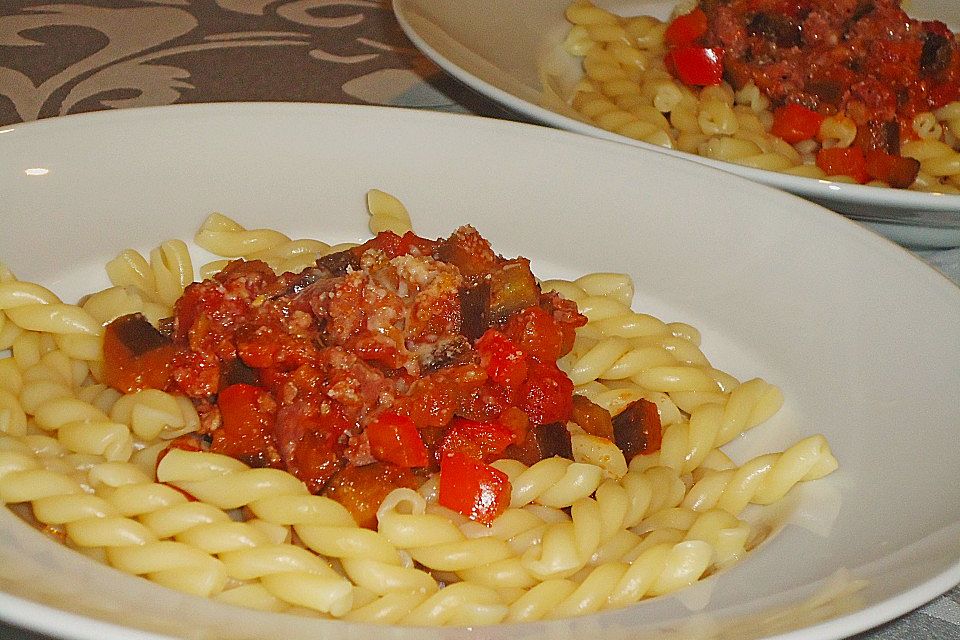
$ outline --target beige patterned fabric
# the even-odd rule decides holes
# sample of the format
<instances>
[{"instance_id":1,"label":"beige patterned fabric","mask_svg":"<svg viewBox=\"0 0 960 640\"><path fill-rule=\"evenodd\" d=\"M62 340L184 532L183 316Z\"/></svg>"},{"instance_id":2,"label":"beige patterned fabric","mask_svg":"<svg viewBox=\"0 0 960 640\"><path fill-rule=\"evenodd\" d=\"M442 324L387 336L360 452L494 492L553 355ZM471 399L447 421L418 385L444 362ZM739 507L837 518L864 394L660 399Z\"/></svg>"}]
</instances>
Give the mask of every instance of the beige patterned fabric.
<instances>
[{"instance_id":1,"label":"beige patterned fabric","mask_svg":"<svg viewBox=\"0 0 960 640\"><path fill-rule=\"evenodd\" d=\"M503 115L495 106L471 94L442 73L413 47L393 18L389 3L375 0L88 0L70 3L5 0L0 5L0 125L101 109L199 102L246 101L292 101L383 104L453 110L484 110Z\"/></svg>"}]
</instances>

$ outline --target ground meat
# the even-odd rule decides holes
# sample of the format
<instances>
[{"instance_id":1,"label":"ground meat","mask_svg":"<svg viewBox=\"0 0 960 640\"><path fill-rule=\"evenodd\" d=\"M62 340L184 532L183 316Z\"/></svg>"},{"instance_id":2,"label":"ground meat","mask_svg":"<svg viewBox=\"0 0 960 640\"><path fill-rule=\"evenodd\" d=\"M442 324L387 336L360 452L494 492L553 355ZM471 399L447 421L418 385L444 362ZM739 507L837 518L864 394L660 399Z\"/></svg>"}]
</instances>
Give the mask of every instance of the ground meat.
<instances>
[{"instance_id":1,"label":"ground meat","mask_svg":"<svg viewBox=\"0 0 960 640\"><path fill-rule=\"evenodd\" d=\"M826 115L843 112L860 125L871 123L893 123L905 129L915 114L934 109L960 97L960 52L955 37L942 23L914 21L901 10L897 0L718 0L702 4L710 26L706 44L724 48L726 77L737 89L751 81L777 106L792 101Z\"/></svg>"}]
</instances>

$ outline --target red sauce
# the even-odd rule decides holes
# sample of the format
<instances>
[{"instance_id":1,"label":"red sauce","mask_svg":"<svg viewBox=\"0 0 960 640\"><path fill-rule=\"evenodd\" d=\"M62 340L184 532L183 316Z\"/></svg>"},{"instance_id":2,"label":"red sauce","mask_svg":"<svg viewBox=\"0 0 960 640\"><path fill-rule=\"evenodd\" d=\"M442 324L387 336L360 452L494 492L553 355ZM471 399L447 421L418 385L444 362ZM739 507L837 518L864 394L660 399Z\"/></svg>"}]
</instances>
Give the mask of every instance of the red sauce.
<instances>
[{"instance_id":1,"label":"red sauce","mask_svg":"<svg viewBox=\"0 0 960 640\"><path fill-rule=\"evenodd\" d=\"M825 115L844 113L858 125L858 144L865 152L876 149L897 155L901 138L912 136L910 122L917 113L933 110L960 97L960 49L953 33L941 22L913 20L902 11L897 0L702 0L701 7L708 17L709 29L703 44L723 48L726 77L736 89L751 81L772 100L774 107L793 102Z\"/></svg>"},{"instance_id":2,"label":"red sauce","mask_svg":"<svg viewBox=\"0 0 960 640\"><path fill-rule=\"evenodd\" d=\"M439 468L443 455L465 453L483 461L503 455L506 447L522 445L542 425L569 421L573 408L573 385L555 362L571 348L576 328L586 323L573 302L540 290L525 258L503 259L472 227L463 227L445 240L382 233L362 246L323 258L303 272L276 275L262 262L236 260L211 279L188 286L163 328L163 377L138 370L153 361L123 339L151 333L143 318L126 318L127 330L108 332L106 370L122 371L124 381L163 388L192 397L200 412L204 447L255 465L285 469L304 481L313 492L326 492L347 504L360 522L368 523L384 495L395 486L417 486L424 475Z\"/></svg>"}]
</instances>

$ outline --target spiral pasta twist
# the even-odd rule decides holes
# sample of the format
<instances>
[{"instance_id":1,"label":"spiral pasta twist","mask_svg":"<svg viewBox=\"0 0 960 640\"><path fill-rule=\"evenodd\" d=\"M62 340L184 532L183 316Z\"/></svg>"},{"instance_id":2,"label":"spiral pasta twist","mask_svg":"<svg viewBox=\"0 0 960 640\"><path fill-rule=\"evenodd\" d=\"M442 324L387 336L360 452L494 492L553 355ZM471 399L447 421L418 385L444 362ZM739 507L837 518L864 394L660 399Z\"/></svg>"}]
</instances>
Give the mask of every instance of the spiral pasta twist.
<instances>
[{"instance_id":1,"label":"spiral pasta twist","mask_svg":"<svg viewBox=\"0 0 960 640\"><path fill-rule=\"evenodd\" d=\"M595 567L580 583L567 579L546 580L525 593L511 604L506 621L528 621L591 613L610 606L622 606L638 601L643 597L664 594L692 584L701 577L712 562L714 551L708 543L696 540L672 544L659 544L646 549L631 563L610 562Z\"/></svg>"},{"instance_id":2,"label":"spiral pasta twist","mask_svg":"<svg viewBox=\"0 0 960 640\"><path fill-rule=\"evenodd\" d=\"M337 249L321 241L304 239L293 240L284 234L271 229L247 229L228 216L218 213L213 213L202 223L194 238L197 245L215 254L229 258L242 258L248 260L261 260L266 263L277 273L290 272L297 272L314 264L318 258ZM217 260L200 267L200 275L204 278L210 277L223 268L229 260Z\"/></svg>"},{"instance_id":3,"label":"spiral pasta twist","mask_svg":"<svg viewBox=\"0 0 960 640\"><path fill-rule=\"evenodd\" d=\"M345 509L330 499L310 495L303 483L285 472L272 469L251 469L237 461L221 455L173 450L164 457L157 468L158 478L180 488L205 503L224 509L248 508L259 520L277 525L291 527L306 546L320 556L338 559L346 576L356 584L378 595L397 590L428 592L436 588L436 584L428 574L403 566L403 559L392 545L374 532L359 528ZM352 608L353 584L315 556L289 544L270 548L259 546L248 549L231 550L220 556L245 579L258 578L272 594L288 602L337 615L343 615ZM286 573L291 564L297 564L306 575L290 580L270 577ZM290 587L293 581L300 587Z\"/></svg>"},{"instance_id":4,"label":"spiral pasta twist","mask_svg":"<svg viewBox=\"0 0 960 640\"><path fill-rule=\"evenodd\" d=\"M839 466L823 435L815 435L803 439L780 453L765 454L754 458L735 469L715 471L707 474L692 487L684 499L684 505L696 511L718 508L734 515L739 514L749 503L770 504L780 499L798 482L818 479L834 471Z\"/></svg>"},{"instance_id":5,"label":"spiral pasta twist","mask_svg":"<svg viewBox=\"0 0 960 640\"><path fill-rule=\"evenodd\" d=\"M756 377L739 385L728 394L723 403L708 402L695 407L691 412L688 420L669 425L664 431L660 450L656 453L636 460L638 464L658 464L676 469L681 473L688 473L697 468L711 451L729 442L736 437L762 423L779 410L783 402L782 392L776 387Z\"/></svg>"},{"instance_id":6,"label":"spiral pasta twist","mask_svg":"<svg viewBox=\"0 0 960 640\"><path fill-rule=\"evenodd\" d=\"M52 336L65 335L88 335L97 336L102 334L103 328L92 316L76 305L65 304L52 292L38 284L15 281L0 282L0 309L6 318L21 330L46 333ZM13 343L2 346L9 349Z\"/></svg>"},{"instance_id":7,"label":"spiral pasta twist","mask_svg":"<svg viewBox=\"0 0 960 640\"><path fill-rule=\"evenodd\" d=\"M400 200L390 194L377 189L367 191L366 200L369 217L369 227L372 233L376 234L382 231L390 231L400 236L412 230L412 221L406 208Z\"/></svg>"},{"instance_id":8,"label":"spiral pasta twist","mask_svg":"<svg viewBox=\"0 0 960 640\"><path fill-rule=\"evenodd\" d=\"M42 459L20 452L0 451L0 498L7 503L31 503L34 518L43 524L62 528L67 539L80 548L100 550L109 564L126 572L144 576L166 586L197 595L210 596L222 589L227 577L221 562L193 547L160 539L153 531L133 517L171 502L187 500L182 494L151 481L133 466L105 463L92 467L88 479L94 492L90 494L77 479L63 473L46 468Z\"/></svg>"}]
</instances>

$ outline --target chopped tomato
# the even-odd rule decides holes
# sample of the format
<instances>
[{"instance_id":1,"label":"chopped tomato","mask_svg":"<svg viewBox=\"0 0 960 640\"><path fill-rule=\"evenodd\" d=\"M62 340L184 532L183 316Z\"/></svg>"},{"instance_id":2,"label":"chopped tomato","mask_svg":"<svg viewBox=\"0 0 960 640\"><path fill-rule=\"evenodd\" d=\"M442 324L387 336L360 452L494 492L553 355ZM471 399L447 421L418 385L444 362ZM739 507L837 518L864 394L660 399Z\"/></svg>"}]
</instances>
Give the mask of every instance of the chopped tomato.
<instances>
[{"instance_id":1,"label":"chopped tomato","mask_svg":"<svg viewBox=\"0 0 960 640\"><path fill-rule=\"evenodd\" d=\"M148 388L165 389L169 384L172 374L172 363L177 350L171 341L154 328L141 314L130 314L116 319L107 325L103 342L105 383L121 391L128 393Z\"/></svg>"},{"instance_id":2,"label":"chopped tomato","mask_svg":"<svg viewBox=\"0 0 960 640\"><path fill-rule=\"evenodd\" d=\"M438 243L418 236L412 232L408 232L401 236L391 231L384 231L379 233L373 238L362 244L349 250L358 256L368 249L379 249L389 258L415 253L422 255L429 255Z\"/></svg>"},{"instance_id":3,"label":"chopped tomato","mask_svg":"<svg viewBox=\"0 0 960 640\"><path fill-rule=\"evenodd\" d=\"M562 327L549 312L538 306L533 306L525 309L511 317L504 328L505 335L519 348L526 353L543 361L555 361L560 357L565 344L565 335Z\"/></svg>"},{"instance_id":4,"label":"chopped tomato","mask_svg":"<svg viewBox=\"0 0 960 640\"><path fill-rule=\"evenodd\" d=\"M480 356L481 365L485 370L490 380L511 390L517 389L526 378L528 366L525 354L505 334L493 329L486 331L476 343L476 349Z\"/></svg>"},{"instance_id":5,"label":"chopped tomato","mask_svg":"<svg viewBox=\"0 0 960 640\"><path fill-rule=\"evenodd\" d=\"M665 63L669 71L687 85L700 86L717 85L723 80L723 68L724 50L716 47L681 46L669 50L665 58Z\"/></svg>"},{"instance_id":6,"label":"chopped tomato","mask_svg":"<svg viewBox=\"0 0 960 640\"><path fill-rule=\"evenodd\" d=\"M497 421L512 432L513 436L513 441L519 444L525 441L527 437L529 428L529 418L526 413L516 407L507 407L501 414Z\"/></svg>"},{"instance_id":7,"label":"chopped tomato","mask_svg":"<svg viewBox=\"0 0 960 640\"><path fill-rule=\"evenodd\" d=\"M908 188L914 181L919 171L920 163L916 159L898 156L886 153L880 150L868 151L865 157L865 163L866 171L871 177L884 182L895 188Z\"/></svg>"},{"instance_id":8,"label":"chopped tomato","mask_svg":"<svg viewBox=\"0 0 960 640\"><path fill-rule=\"evenodd\" d=\"M441 463L438 503L482 524L490 524L508 508L512 489L507 474L467 454L454 452L443 456Z\"/></svg>"},{"instance_id":9,"label":"chopped tomato","mask_svg":"<svg viewBox=\"0 0 960 640\"><path fill-rule=\"evenodd\" d=\"M817 153L816 164L826 175L831 176L843 175L851 177L860 184L866 183L870 178L867 172L865 156L859 147L851 147L843 148L836 147L827 149L822 149Z\"/></svg>"},{"instance_id":10,"label":"chopped tomato","mask_svg":"<svg viewBox=\"0 0 960 640\"><path fill-rule=\"evenodd\" d=\"M509 427L497 421L476 421L458 417L454 419L437 444L437 453L441 461L446 454L455 452L466 453L477 459L488 462L497 458L511 443L515 442L515 434Z\"/></svg>"},{"instance_id":11,"label":"chopped tomato","mask_svg":"<svg viewBox=\"0 0 960 640\"><path fill-rule=\"evenodd\" d=\"M221 427L213 432L212 450L249 462L262 460L268 450L275 450L273 434L274 416L276 404L267 390L261 387L242 383L232 385L222 390L218 395L217 402L221 418Z\"/></svg>"},{"instance_id":12,"label":"chopped tomato","mask_svg":"<svg viewBox=\"0 0 960 640\"><path fill-rule=\"evenodd\" d=\"M457 393L457 388L453 386L454 381L449 380L439 376L430 376L415 381L411 387L409 394L393 406L401 408L419 428L428 427L443 427L452 419L456 405Z\"/></svg>"},{"instance_id":13,"label":"chopped tomato","mask_svg":"<svg viewBox=\"0 0 960 640\"><path fill-rule=\"evenodd\" d=\"M400 467L406 468L427 466L429 461L426 447L414 422L407 416L398 414L394 412L387 412L380 415L365 428L370 444L372 455L379 460L392 463Z\"/></svg>"},{"instance_id":14,"label":"chopped tomato","mask_svg":"<svg viewBox=\"0 0 960 640\"><path fill-rule=\"evenodd\" d=\"M573 382L553 363L543 363L531 357L528 377L521 390L521 397L518 403L519 408L526 412L532 422L536 424L545 424L555 422L566 422L570 417L572 409Z\"/></svg>"},{"instance_id":15,"label":"chopped tomato","mask_svg":"<svg viewBox=\"0 0 960 640\"><path fill-rule=\"evenodd\" d=\"M792 144L814 138L819 132L824 116L799 104L791 102L778 108L774 112L774 118L771 133Z\"/></svg>"},{"instance_id":16,"label":"chopped tomato","mask_svg":"<svg viewBox=\"0 0 960 640\"><path fill-rule=\"evenodd\" d=\"M688 46L693 44L708 31L708 22L707 17L703 10L698 7L689 13L676 17L669 25L664 33L665 42L670 47Z\"/></svg>"}]
</instances>

